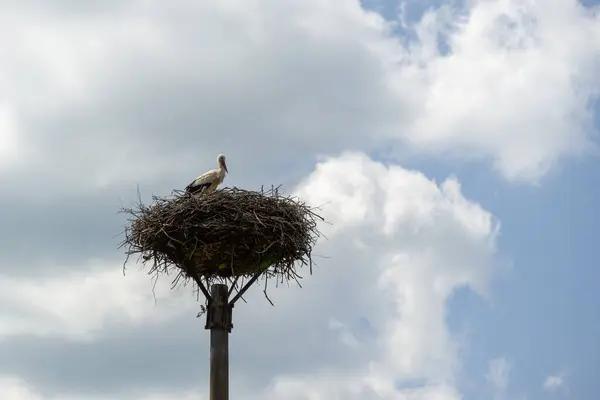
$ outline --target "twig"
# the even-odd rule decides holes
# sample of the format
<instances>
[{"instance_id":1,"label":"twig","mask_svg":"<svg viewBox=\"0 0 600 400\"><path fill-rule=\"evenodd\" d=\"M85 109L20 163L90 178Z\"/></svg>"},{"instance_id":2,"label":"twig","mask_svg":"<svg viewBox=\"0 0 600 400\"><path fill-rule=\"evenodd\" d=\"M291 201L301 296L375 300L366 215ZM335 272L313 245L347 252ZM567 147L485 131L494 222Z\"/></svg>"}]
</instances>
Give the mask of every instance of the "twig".
<instances>
[{"instance_id":1,"label":"twig","mask_svg":"<svg viewBox=\"0 0 600 400\"><path fill-rule=\"evenodd\" d=\"M321 234L317 226L324 221L312 208L296 198L281 195L280 186L271 185L270 191L262 187L260 193L236 188L227 188L200 196L189 196L181 191L173 191L170 197L152 196L152 205L145 206L138 186L137 203L131 208L121 207L120 212L127 214L128 224L123 231L124 238L119 247L125 249L126 259L123 265L123 274L131 255L138 254L142 266L150 263L149 271L157 280L159 273L170 275L171 267L180 270L170 284L172 289L191 279L209 302L210 298L208 288L215 281L230 283L229 296L237 291L231 303L241 299L245 301L243 295L259 276L265 276L265 287L263 291L269 303L273 304L267 293L267 281L275 278L276 285L293 280L300 286L300 268L307 266L311 275L313 264L311 251Z\"/></svg>"}]
</instances>

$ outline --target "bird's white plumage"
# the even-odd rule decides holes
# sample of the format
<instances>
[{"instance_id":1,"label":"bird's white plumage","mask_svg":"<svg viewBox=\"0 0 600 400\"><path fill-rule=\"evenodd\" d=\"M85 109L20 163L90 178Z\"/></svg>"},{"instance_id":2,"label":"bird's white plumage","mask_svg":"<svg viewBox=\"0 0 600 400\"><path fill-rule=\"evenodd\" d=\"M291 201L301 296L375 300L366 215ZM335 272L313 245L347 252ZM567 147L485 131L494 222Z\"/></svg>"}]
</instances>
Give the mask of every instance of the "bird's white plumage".
<instances>
[{"instance_id":1,"label":"bird's white plumage","mask_svg":"<svg viewBox=\"0 0 600 400\"><path fill-rule=\"evenodd\" d=\"M223 181L227 172L228 172L225 157L222 153L218 155L217 160L218 169L210 170L198 177L186 187L186 191L193 194L201 192L205 193L214 191Z\"/></svg>"}]
</instances>

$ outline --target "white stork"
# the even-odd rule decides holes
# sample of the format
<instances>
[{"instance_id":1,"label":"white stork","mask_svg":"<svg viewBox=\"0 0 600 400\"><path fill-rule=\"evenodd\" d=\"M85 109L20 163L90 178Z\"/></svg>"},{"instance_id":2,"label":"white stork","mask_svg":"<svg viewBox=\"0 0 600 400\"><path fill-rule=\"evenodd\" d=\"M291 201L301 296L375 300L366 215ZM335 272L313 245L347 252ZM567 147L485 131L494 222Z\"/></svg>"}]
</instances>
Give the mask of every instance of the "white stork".
<instances>
[{"instance_id":1,"label":"white stork","mask_svg":"<svg viewBox=\"0 0 600 400\"><path fill-rule=\"evenodd\" d=\"M214 191L218 185L222 183L228 170L226 163L226 159L223 154L219 154L217 158L218 169L213 169L199 176L186 187L186 192L193 194L204 192L208 193Z\"/></svg>"}]
</instances>

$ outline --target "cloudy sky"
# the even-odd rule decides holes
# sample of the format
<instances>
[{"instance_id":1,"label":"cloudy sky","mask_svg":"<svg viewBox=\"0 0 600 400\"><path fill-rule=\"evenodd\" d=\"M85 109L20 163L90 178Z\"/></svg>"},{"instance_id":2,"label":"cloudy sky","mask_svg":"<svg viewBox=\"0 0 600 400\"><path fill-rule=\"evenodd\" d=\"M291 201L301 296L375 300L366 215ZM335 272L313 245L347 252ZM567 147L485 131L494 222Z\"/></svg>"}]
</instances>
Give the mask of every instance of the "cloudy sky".
<instances>
[{"instance_id":1,"label":"cloudy sky","mask_svg":"<svg viewBox=\"0 0 600 400\"><path fill-rule=\"evenodd\" d=\"M134 201L138 184L145 199L183 187L195 176L214 165L216 153L226 153L230 172L225 185L256 189L273 183L321 208L330 225L321 227L328 238L318 244L315 272L302 285L269 289L273 308L257 286L236 308L231 343L231 397L236 399L343 400L486 400L597 399L600 321L596 238L600 235L598 133L600 125L600 2L596 0L388 0L247 0L1 1L0 12L0 399L12 400L207 399L208 333L197 315L199 304L190 286L169 291L169 279L159 280L154 296L152 280L133 263L122 276L123 253L117 249L123 219L116 210Z\"/></svg>"}]
</instances>

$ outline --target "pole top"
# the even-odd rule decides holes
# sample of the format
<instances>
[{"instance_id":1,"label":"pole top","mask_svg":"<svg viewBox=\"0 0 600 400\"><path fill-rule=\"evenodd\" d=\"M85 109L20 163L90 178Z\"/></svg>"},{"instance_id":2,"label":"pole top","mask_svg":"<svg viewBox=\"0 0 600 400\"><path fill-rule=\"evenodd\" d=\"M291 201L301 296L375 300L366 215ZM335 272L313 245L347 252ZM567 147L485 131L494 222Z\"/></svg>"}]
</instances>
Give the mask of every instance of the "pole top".
<instances>
[{"instance_id":1,"label":"pole top","mask_svg":"<svg viewBox=\"0 0 600 400\"><path fill-rule=\"evenodd\" d=\"M232 320L232 314L233 304L230 304L228 299L229 293L229 289L227 285L223 284L215 284L211 286L211 295L208 304L206 316L206 322L205 329L227 330L229 333L233 327Z\"/></svg>"},{"instance_id":2,"label":"pole top","mask_svg":"<svg viewBox=\"0 0 600 400\"><path fill-rule=\"evenodd\" d=\"M211 287L211 297L214 298L220 297L223 298L227 298L228 296L228 286L224 284L213 284Z\"/></svg>"}]
</instances>

